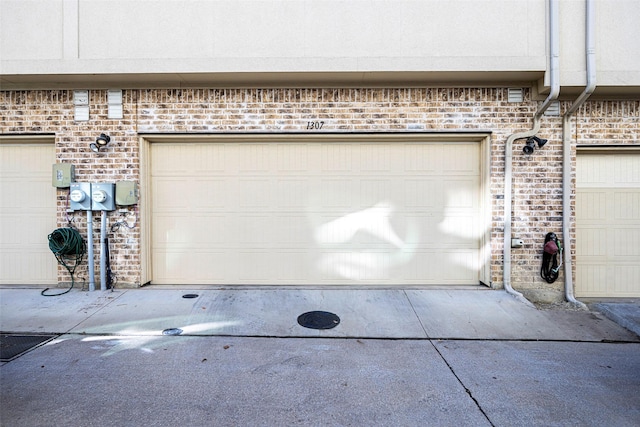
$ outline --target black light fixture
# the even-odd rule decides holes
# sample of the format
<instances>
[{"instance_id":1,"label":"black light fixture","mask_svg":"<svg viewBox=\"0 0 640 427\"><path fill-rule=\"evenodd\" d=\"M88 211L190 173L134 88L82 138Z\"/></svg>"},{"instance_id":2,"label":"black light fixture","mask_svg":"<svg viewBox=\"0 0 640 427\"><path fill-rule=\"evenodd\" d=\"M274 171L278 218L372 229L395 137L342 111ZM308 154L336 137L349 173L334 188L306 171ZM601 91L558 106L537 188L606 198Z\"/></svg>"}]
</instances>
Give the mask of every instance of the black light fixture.
<instances>
[{"instance_id":1,"label":"black light fixture","mask_svg":"<svg viewBox=\"0 0 640 427\"><path fill-rule=\"evenodd\" d=\"M90 144L90 148L93 152L97 153L110 142L110 136L107 135L103 133L102 132L98 138L96 138L95 142Z\"/></svg>"},{"instance_id":2,"label":"black light fixture","mask_svg":"<svg viewBox=\"0 0 640 427\"><path fill-rule=\"evenodd\" d=\"M523 148L523 152L528 155L533 153L535 148L536 142L538 146L538 148L542 148L548 141L547 139L540 138L536 136L532 136L532 137L527 138L525 146Z\"/></svg>"}]
</instances>

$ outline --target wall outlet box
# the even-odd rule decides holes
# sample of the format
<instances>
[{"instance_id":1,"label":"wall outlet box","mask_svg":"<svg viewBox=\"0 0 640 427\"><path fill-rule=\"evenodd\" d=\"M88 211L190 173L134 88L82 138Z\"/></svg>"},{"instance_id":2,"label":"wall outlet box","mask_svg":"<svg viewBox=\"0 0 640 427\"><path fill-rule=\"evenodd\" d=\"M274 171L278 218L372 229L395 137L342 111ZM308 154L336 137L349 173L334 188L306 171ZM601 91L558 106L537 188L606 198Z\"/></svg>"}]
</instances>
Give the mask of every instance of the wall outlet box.
<instances>
[{"instance_id":1,"label":"wall outlet box","mask_svg":"<svg viewBox=\"0 0 640 427\"><path fill-rule=\"evenodd\" d=\"M115 189L116 187L115 196L115 201L117 205L124 206L134 205L138 203L138 192L137 183L133 181L120 181L115 183Z\"/></svg>"},{"instance_id":2,"label":"wall outlet box","mask_svg":"<svg viewBox=\"0 0 640 427\"><path fill-rule=\"evenodd\" d=\"M57 164L53 164L52 171L52 186L59 188L70 188L71 183L75 181L75 167L73 164L65 163L59 163Z\"/></svg>"}]
</instances>

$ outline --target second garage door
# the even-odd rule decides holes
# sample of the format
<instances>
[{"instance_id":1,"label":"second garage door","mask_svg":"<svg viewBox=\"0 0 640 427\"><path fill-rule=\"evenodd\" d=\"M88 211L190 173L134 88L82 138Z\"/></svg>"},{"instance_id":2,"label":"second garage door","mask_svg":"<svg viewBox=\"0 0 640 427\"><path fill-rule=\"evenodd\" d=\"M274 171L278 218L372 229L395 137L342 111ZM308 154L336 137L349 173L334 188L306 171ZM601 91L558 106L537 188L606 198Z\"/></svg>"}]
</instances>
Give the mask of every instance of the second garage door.
<instances>
[{"instance_id":1,"label":"second garage door","mask_svg":"<svg viewBox=\"0 0 640 427\"><path fill-rule=\"evenodd\" d=\"M404 285L413 284L478 284L482 230L480 206L481 171L480 144L476 142L421 143L417 142L374 143L337 141L328 143L260 142L159 142L150 144L151 222L151 264L152 284L192 284L337 285L360 284Z\"/></svg>"},{"instance_id":2,"label":"second garage door","mask_svg":"<svg viewBox=\"0 0 640 427\"><path fill-rule=\"evenodd\" d=\"M589 151L585 150L579 153L577 160L576 208L576 297L640 297L640 152L625 152L621 150L608 152Z\"/></svg>"}]
</instances>

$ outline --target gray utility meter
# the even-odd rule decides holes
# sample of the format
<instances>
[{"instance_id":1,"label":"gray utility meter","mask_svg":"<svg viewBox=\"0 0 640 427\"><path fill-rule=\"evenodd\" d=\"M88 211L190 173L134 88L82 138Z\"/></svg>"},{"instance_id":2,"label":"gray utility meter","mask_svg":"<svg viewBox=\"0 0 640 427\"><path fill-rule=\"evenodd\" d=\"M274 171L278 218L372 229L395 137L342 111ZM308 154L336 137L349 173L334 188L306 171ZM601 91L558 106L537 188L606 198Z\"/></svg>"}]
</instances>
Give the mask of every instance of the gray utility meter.
<instances>
[{"instance_id":1,"label":"gray utility meter","mask_svg":"<svg viewBox=\"0 0 640 427\"><path fill-rule=\"evenodd\" d=\"M91 186L92 210L111 211L115 210L115 183L92 183Z\"/></svg>"},{"instance_id":2,"label":"gray utility meter","mask_svg":"<svg viewBox=\"0 0 640 427\"><path fill-rule=\"evenodd\" d=\"M69 196L70 202L70 209L74 210L91 210L92 203L91 196L91 183L86 183L72 182L70 185L70 192Z\"/></svg>"},{"instance_id":3,"label":"gray utility meter","mask_svg":"<svg viewBox=\"0 0 640 427\"><path fill-rule=\"evenodd\" d=\"M73 182L70 186L70 195L69 193L70 207L73 210L90 210L111 211L115 210L115 183L83 183Z\"/></svg>"}]
</instances>

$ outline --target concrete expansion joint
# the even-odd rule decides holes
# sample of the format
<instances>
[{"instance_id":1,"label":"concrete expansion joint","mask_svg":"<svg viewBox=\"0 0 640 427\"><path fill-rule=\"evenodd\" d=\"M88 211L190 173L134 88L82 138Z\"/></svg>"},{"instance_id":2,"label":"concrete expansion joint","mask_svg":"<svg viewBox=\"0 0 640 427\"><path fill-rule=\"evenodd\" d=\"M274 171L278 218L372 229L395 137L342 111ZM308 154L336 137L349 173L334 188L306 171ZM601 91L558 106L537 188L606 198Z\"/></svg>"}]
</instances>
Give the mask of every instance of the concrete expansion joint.
<instances>
[{"instance_id":1,"label":"concrete expansion joint","mask_svg":"<svg viewBox=\"0 0 640 427\"><path fill-rule=\"evenodd\" d=\"M482 414L484 416L491 426L496 426L491 420L488 415L483 409L480 403L473 395L472 391L466 386L462 380L456 373L454 369L437 347L437 346L433 344L432 340L431 343L434 349L448 368L452 374L463 388L469 397L474 403L475 405Z\"/></svg>"},{"instance_id":2,"label":"concrete expansion joint","mask_svg":"<svg viewBox=\"0 0 640 427\"><path fill-rule=\"evenodd\" d=\"M64 332L48 332L28 333L28 335L54 335L58 337L90 337L137 338L165 338L169 339L178 338L242 338L268 340L273 339L302 340L312 340L355 341L361 343L368 341L411 342L428 342L432 343L445 342L485 342L508 343L574 343L597 344L640 344L640 336L635 339L554 339L522 338L471 338L449 337L399 337L377 336L353 336L285 334L281 335L231 334L191 334L187 333L173 334L163 334L160 330L155 333L102 333L74 332L70 331ZM24 332L12 331L0 331L0 334L24 334Z\"/></svg>"}]
</instances>

